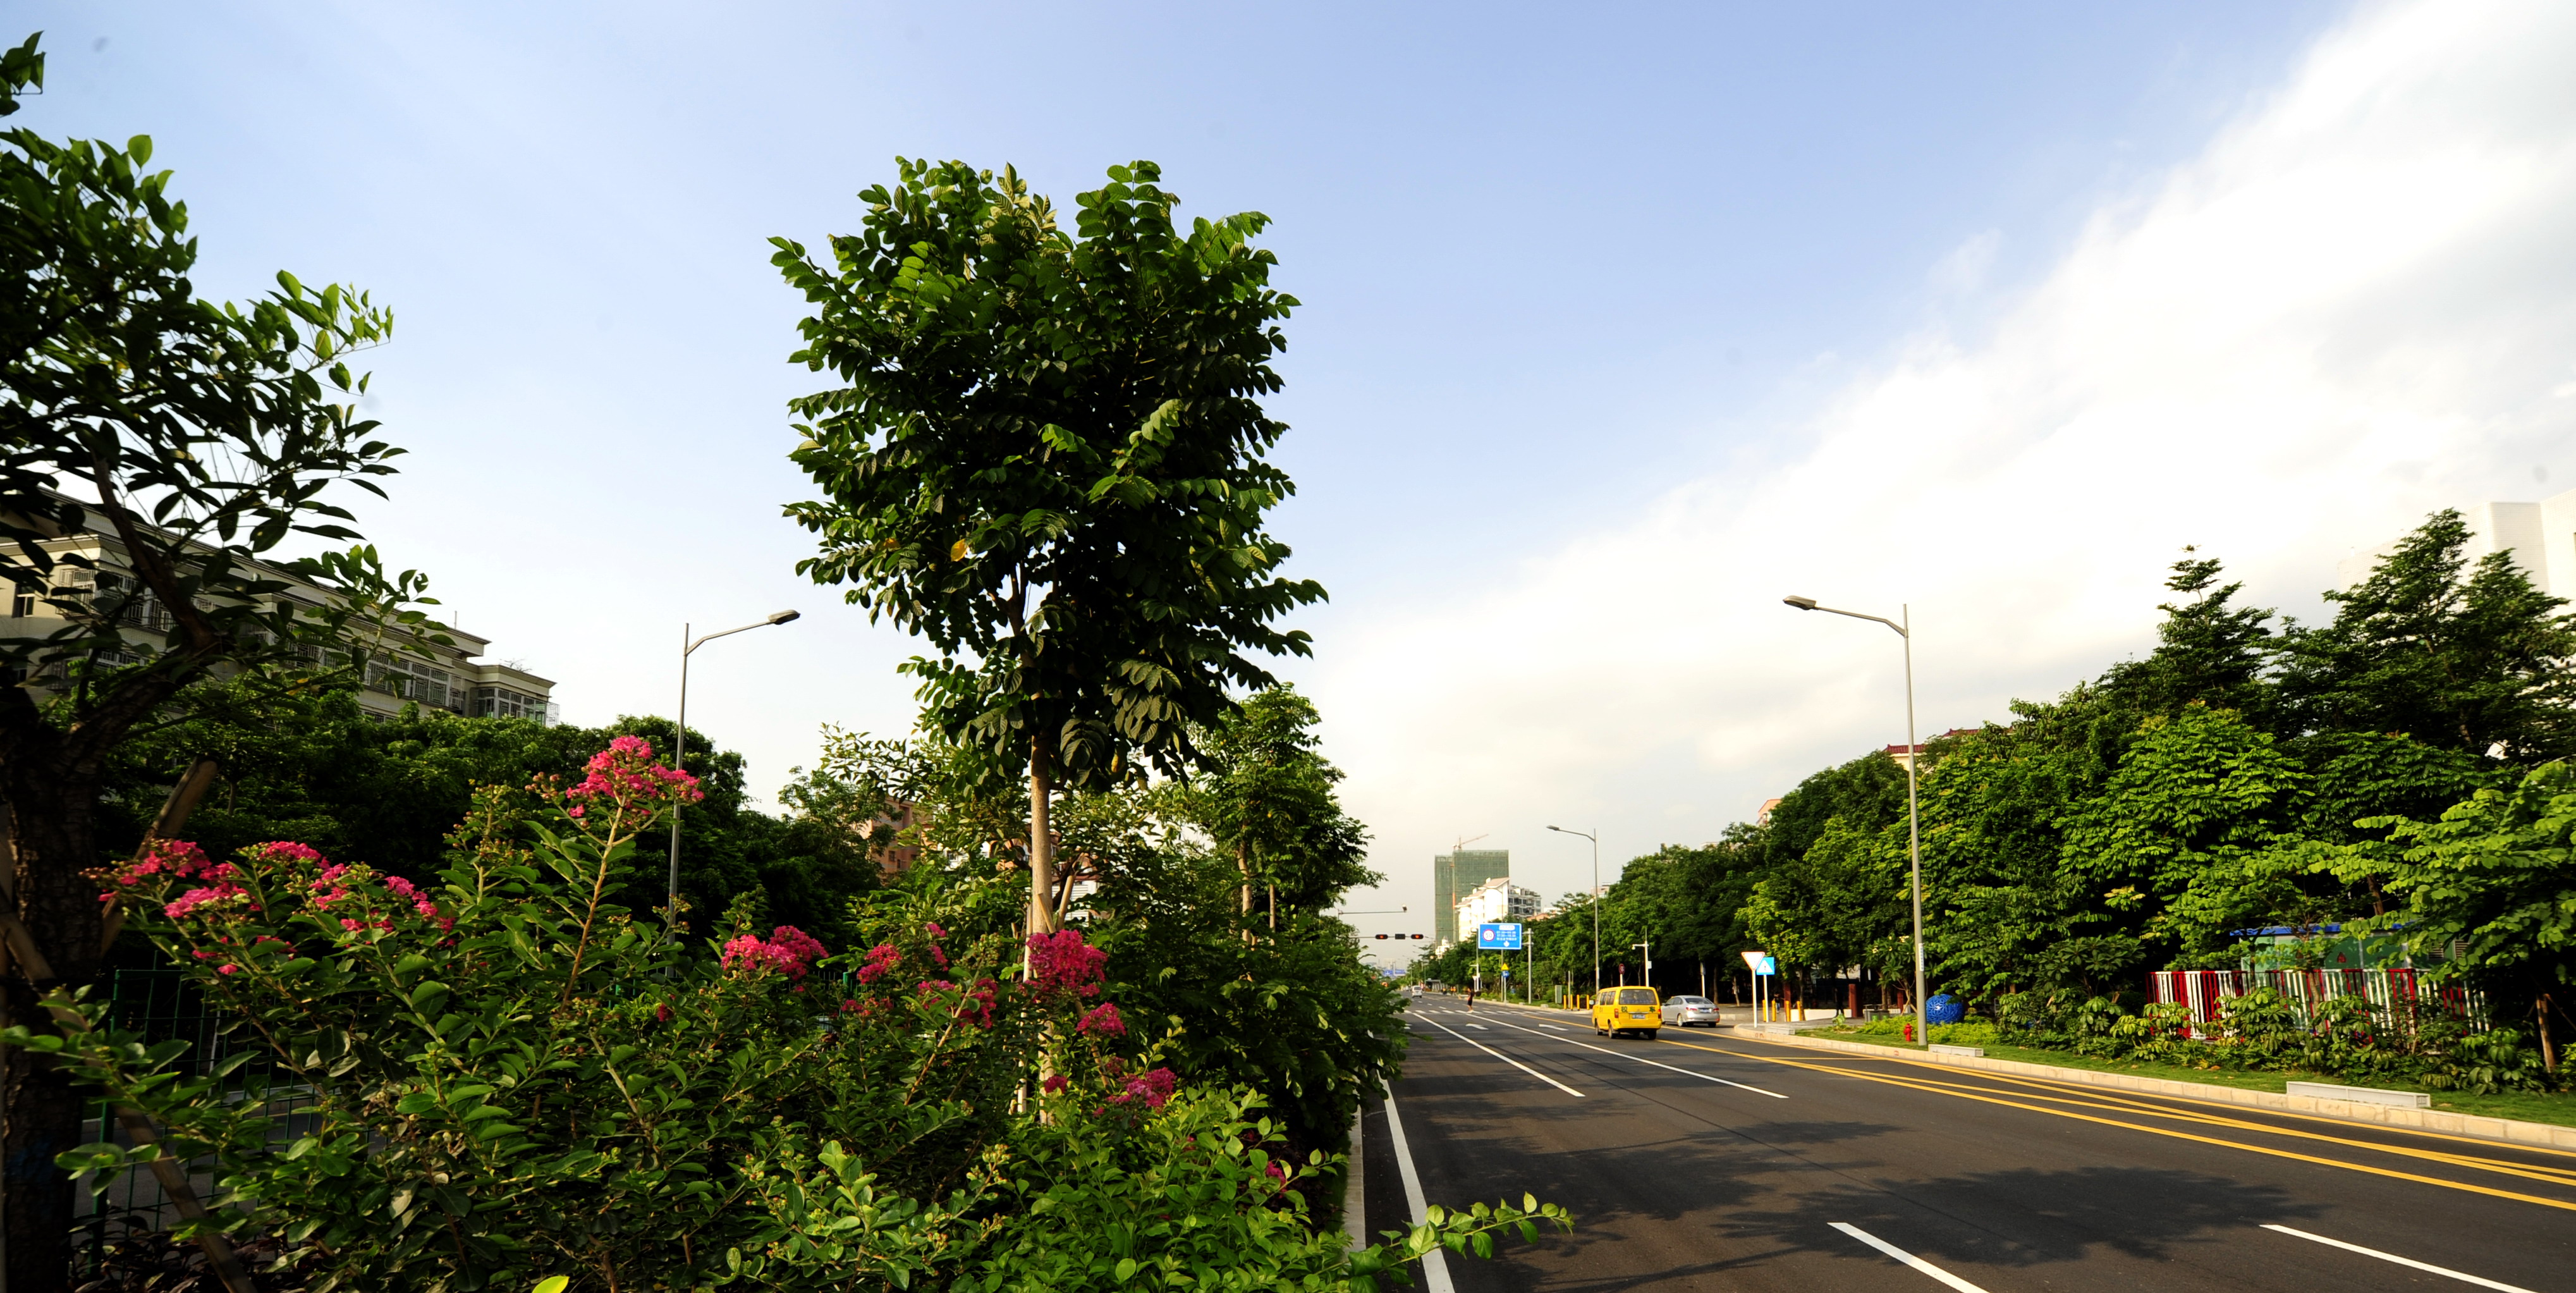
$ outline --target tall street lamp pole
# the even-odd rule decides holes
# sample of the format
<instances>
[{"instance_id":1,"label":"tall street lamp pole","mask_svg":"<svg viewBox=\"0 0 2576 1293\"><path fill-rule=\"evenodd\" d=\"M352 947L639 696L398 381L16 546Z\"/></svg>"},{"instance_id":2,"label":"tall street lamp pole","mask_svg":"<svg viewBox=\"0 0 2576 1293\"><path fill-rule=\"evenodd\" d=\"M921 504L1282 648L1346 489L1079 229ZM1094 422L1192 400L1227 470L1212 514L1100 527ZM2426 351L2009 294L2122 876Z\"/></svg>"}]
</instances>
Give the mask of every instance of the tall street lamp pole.
<instances>
[{"instance_id":1,"label":"tall street lamp pole","mask_svg":"<svg viewBox=\"0 0 2576 1293\"><path fill-rule=\"evenodd\" d=\"M1597 998L1600 986L1600 903L1602 898L1598 877L1598 846L1597 829L1591 833L1567 830L1550 824L1546 829L1584 838L1592 842L1592 889L1590 897L1593 931L1593 969L1594 991L1593 996Z\"/></svg>"},{"instance_id":2,"label":"tall street lamp pole","mask_svg":"<svg viewBox=\"0 0 2576 1293\"><path fill-rule=\"evenodd\" d=\"M699 646L718 638L760 627L785 624L801 618L800 612L791 609L773 613L761 621L691 639L688 635L689 625L684 624L684 646L681 665L677 728L673 747L672 766L684 771L686 699L690 657ZM679 894L680 808L674 803L669 837L667 898L669 903L671 929L677 929Z\"/></svg>"},{"instance_id":3,"label":"tall street lamp pole","mask_svg":"<svg viewBox=\"0 0 2576 1293\"><path fill-rule=\"evenodd\" d=\"M1881 623L1898 633L1903 643L1906 692L1908 805L1914 964L1913 987L1917 1041L1928 1043L1925 955L1923 937L1917 772L1920 750L1916 734L1914 691L1911 669L1910 605L1901 606L1899 620L1821 606L1812 598L1793 595L1783 599L1784 603L1805 611L1820 611Z\"/></svg>"}]
</instances>

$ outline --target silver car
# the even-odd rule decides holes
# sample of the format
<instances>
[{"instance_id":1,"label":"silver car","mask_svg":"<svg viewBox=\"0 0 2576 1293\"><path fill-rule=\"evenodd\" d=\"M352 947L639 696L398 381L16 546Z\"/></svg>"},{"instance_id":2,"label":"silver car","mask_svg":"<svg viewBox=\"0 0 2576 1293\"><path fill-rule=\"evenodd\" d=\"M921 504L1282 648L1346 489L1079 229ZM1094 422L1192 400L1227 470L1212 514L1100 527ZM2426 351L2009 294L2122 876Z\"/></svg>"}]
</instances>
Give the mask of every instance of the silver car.
<instances>
[{"instance_id":1,"label":"silver car","mask_svg":"<svg viewBox=\"0 0 2576 1293\"><path fill-rule=\"evenodd\" d=\"M1696 996L1678 996L1665 999L1662 1008L1662 1024L1671 1027L1687 1027L1695 1024L1715 1028L1718 1024L1718 1012L1716 1004L1707 998Z\"/></svg>"}]
</instances>

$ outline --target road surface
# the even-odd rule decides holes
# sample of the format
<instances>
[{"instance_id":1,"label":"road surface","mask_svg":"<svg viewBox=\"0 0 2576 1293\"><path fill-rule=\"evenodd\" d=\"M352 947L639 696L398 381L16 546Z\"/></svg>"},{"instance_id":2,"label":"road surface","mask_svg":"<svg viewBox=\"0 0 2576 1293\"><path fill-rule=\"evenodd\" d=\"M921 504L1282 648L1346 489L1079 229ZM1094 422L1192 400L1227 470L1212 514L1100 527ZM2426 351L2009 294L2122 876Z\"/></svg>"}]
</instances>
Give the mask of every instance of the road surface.
<instances>
[{"instance_id":1,"label":"road surface","mask_svg":"<svg viewBox=\"0 0 2576 1293\"><path fill-rule=\"evenodd\" d=\"M1429 999L1411 1010L1412 1050L1391 1101L1423 1197L1445 1205L1533 1194L1575 1213L1576 1231L1506 1248L1496 1261L1448 1258L1445 1275L1458 1293L1709 1289L2023 1293L2027 1291L2494 1289L2576 1293L2576 1154L1811 1049L1722 1032L1664 1030L1659 1040L1597 1038L1579 1015ZM1365 1209L1372 1234L1411 1220L1386 1101L1372 1101L1363 1120Z\"/></svg>"}]
</instances>

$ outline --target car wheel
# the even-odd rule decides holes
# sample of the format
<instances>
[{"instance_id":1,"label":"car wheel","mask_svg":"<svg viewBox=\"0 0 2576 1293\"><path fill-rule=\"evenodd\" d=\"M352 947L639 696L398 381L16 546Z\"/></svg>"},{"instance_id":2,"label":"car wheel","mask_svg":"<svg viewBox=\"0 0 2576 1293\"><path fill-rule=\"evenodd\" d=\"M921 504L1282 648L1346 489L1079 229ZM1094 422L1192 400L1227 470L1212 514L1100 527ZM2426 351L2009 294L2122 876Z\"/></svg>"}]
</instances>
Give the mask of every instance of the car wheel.
<instances>
[{"instance_id":1,"label":"car wheel","mask_svg":"<svg viewBox=\"0 0 2576 1293\"><path fill-rule=\"evenodd\" d=\"M1644 1031L1644 1038L1649 1041L1653 1041L1657 1039L1658 1030L1654 1029L1648 1029Z\"/></svg>"}]
</instances>

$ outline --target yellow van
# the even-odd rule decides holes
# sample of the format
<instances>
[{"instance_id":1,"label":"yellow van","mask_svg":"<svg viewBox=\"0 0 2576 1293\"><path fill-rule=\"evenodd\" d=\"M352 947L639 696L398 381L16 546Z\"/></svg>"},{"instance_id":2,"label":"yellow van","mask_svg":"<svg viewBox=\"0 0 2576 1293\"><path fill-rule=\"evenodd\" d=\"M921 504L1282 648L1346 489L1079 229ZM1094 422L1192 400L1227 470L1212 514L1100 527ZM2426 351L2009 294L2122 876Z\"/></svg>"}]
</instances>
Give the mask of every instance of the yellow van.
<instances>
[{"instance_id":1,"label":"yellow van","mask_svg":"<svg viewBox=\"0 0 2576 1293\"><path fill-rule=\"evenodd\" d=\"M1655 1039L1661 1019L1659 997L1652 987L1637 986L1602 989L1592 1008L1592 1021L1597 1035L1604 1034L1614 1038L1628 1031L1641 1031L1648 1040Z\"/></svg>"}]
</instances>

